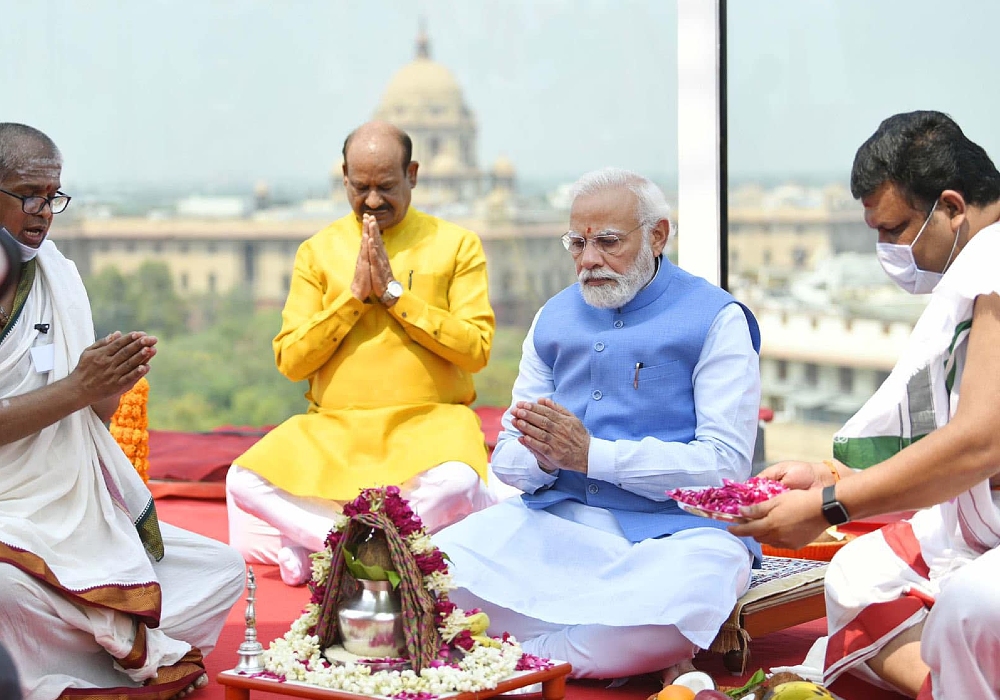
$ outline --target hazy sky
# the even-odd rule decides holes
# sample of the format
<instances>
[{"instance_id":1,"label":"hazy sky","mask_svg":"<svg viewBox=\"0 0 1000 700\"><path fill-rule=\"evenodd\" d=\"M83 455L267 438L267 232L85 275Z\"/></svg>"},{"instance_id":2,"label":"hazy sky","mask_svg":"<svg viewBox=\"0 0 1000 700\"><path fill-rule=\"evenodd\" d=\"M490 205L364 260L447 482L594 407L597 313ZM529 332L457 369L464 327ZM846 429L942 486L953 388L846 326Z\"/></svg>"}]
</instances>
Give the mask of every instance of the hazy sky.
<instances>
[{"instance_id":1,"label":"hazy sky","mask_svg":"<svg viewBox=\"0 0 1000 700\"><path fill-rule=\"evenodd\" d=\"M955 118L969 137L984 147L996 163L1000 163L1000 93L995 86L1000 67L1000 3L990 0L729 0L729 162L733 173L801 173L842 174L846 183L855 151L885 117L898 112L920 109L940 109Z\"/></svg>"},{"instance_id":2,"label":"hazy sky","mask_svg":"<svg viewBox=\"0 0 1000 700\"><path fill-rule=\"evenodd\" d=\"M610 163L662 177L676 173L676 7L672 0L155 0L0 0L4 32L0 44L0 119L26 122L47 131L64 150L66 187L165 184L207 189L260 181L322 189L348 130L370 117L393 73L412 58L419 17L425 17L435 59L451 68L479 122L479 161L486 166L502 152L513 160L522 178L568 178ZM922 106L948 111L996 158L1000 158L994 83L1000 64L1000 3L979 0L729 0L730 168L740 175L828 174L845 177L855 149L889 113Z\"/></svg>"}]
</instances>

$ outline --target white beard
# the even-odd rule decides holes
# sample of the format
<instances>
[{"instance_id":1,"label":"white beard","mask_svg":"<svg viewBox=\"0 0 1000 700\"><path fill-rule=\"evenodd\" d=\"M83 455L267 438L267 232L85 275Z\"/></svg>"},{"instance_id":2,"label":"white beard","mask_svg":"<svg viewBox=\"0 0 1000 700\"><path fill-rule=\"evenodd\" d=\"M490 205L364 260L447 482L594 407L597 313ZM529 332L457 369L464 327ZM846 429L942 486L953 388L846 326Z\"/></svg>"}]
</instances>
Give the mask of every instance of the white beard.
<instances>
[{"instance_id":1,"label":"white beard","mask_svg":"<svg viewBox=\"0 0 1000 700\"><path fill-rule=\"evenodd\" d=\"M612 309L620 308L633 299L636 295L652 278L655 268L655 258L649 245L643 245L632 265L623 273L617 273L609 269L582 270L578 276L581 292L586 303L597 308ZM612 280L611 284L592 286L586 284L587 280Z\"/></svg>"}]
</instances>

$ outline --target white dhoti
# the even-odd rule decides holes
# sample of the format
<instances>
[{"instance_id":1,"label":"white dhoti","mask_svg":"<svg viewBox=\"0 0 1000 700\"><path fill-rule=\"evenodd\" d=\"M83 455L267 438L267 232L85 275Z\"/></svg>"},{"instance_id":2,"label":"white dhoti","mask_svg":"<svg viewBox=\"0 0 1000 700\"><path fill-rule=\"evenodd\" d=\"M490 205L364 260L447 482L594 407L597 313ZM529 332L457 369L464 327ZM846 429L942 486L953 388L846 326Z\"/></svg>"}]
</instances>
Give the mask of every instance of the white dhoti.
<instances>
[{"instance_id":1,"label":"white dhoti","mask_svg":"<svg viewBox=\"0 0 1000 700\"><path fill-rule=\"evenodd\" d=\"M324 548L326 536L333 526L335 516L342 511L343 502L317 498L295 496L277 487L253 472L242 468L234 462L227 475L226 489L230 542L249 562L279 565L282 579L290 585L300 585L309 579L310 571L308 555ZM497 502L497 496L479 477L471 467L461 462L446 462L420 474L400 486L401 494L420 518L429 532L435 532Z\"/></svg>"},{"instance_id":2,"label":"white dhoti","mask_svg":"<svg viewBox=\"0 0 1000 700\"><path fill-rule=\"evenodd\" d=\"M243 563L235 551L220 543L157 523L151 494L93 409L86 406L21 439L0 446L0 639L16 662L28 700L51 700L67 689L98 689L93 696L121 697L122 692L103 688L139 688L128 695L158 699L173 696L204 672L203 653L213 647L229 608L243 591ZM47 240L38 251L36 276L14 325L0 344L0 400L27 395L68 377L84 349L93 342L93 325L85 289L74 266ZM35 353L52 358L52 364L37 365Z\"/></svg>"},{"instance_id":3,"label":"white dhoti","mask_svg":"<svg viewBox=\"0 0 1000 700\"><path fill-rule=\"evenodd\" d=\"M943 587L925 622L921 643L921 655L931 669L933 697L937 700L948 700L952 698L975 698L983 700L1000 700L1000 585L1000 550L994 549L956 572Z\"/></svg>"},{"instance_id":4,"label":"white dhoti","mask_svg":"<svg viewBox=\"0 0 1000 700\"><path fill-rule=\"evenodd\" d=\"M995 592L1000 540L1000 498L985 480L959 496L847 544L834 558L826 575L826 601L829 636L818 640L801 666L790 669L811 679L830 683L847 670L881 687L890 688L866 663L902 632L922 622L921 653L930 670L934 698L991 700L1000 698L1000 606ZM1000 292L1000 281L993 262L1000 253L1000 224L984 228L970 241L936 287L890 377L834 437L834 456L851 468L866 468L881 462L949 423L959 406L975 300L981 295Z\"/></svg>"},{"instance_id":5,"label":"white dhoti","mask_svg":"<svg viewBox=\"0 0 1000 700\"><path fill-rule=\"evenodd\" d=\"M722 530L707 527L685 530L668 537L630 543L609 511L567 501L547 510L531 510L515 497L435 534L435 544L449 556L457 590L450 597L465 609L480 607L491 616L490 634L511 633L530 654L571 662L574 677L619 677L661 670L692 657L698 648L707 648L749 584L751 556L743 542Z\"/></svg>"},{"instance_id":6,"label":"white dhoti","mask_svg":"<svg viewBox=\"0 0 1000 700\"><path fill-rule=\"evenodd\" d=\"M802 665L786 669L827 685L847 671L879 687L895 690L872 671L867 662L907 628L923 623L920 654L931 670L931 686L934 699L1000 700L1000 590L995 583L1000 575L1000 555L995 542L1000 539L1000 496L984 482L953 501L918 513L908 521L892 524L849 543L832 560L826 576L826 600L829 635L816 641Z\"/></svg>"},{"instance_id":7,"label":"white dhoti","mask_svg":"<svg viewBox=\"0 0 1000 700\"><path fill-rule=\"evenodd\" d=\"M137 630L132 616L80 606L17 568L0 563L0 641L10 650L21 678L26 700L51 700L67 688L140 687L142 682L131 679L116 663L106 647L131 648ZM166 556L153 566L163 593L160 627L147 630L147 648L159 658L149 660L154 668L174 664L194 646L206 655L213 649L229 611L244 590L244 564L236 551L218 542L167 524L161 524Z\"/></svg>"}]
</instances>

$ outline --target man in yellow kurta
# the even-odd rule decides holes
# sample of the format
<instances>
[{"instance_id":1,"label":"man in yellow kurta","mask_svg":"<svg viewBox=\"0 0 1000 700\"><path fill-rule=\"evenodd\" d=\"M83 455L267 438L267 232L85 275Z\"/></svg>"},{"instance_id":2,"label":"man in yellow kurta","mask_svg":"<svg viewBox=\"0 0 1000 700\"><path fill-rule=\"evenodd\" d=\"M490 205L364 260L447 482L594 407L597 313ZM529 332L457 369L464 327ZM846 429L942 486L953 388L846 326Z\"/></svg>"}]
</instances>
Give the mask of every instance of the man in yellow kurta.
<instances>
[{"instance_id":1,"label":"man in yellow kurta","mask_svg":"<svg viewBox=\"0 0 1000 700\"><path fill-rule=\"evenodd\" d=\"M353 211L304 242L297 254L281 330L273 342L278 369L292 381L309 380L309 411L286 420L235 461L227 478L231 542L250 560L278 563L285 583L302 584L309 576L308 554L321 548L336 513L364 487L398 484L430 530L437 530L496 501L486 487L487 455L479 420L469 406L476 396L471 374L487 365L495 324L488 297L485 255L477 234L410 208L411 188L416 184L418 164L411 160L412 143L405 133L386 123L372 122L353 131L344 144L344 183Z\"/></svg>"}]
</instances>

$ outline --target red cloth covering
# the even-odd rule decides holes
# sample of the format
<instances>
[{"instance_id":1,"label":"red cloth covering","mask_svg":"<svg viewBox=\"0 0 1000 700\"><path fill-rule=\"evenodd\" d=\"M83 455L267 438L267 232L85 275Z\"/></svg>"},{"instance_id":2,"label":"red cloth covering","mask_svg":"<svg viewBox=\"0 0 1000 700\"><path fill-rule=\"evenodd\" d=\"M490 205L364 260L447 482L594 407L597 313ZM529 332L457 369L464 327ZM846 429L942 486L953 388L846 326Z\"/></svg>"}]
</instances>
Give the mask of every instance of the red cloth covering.
<instances>
[{"instance_id":1,"label":"red cloth covering","mask_svg":"<svg viewBox=\"0 0 1000 700\"><path fill-rule=\"evenodd\" d=\"M506 409L505 407L482 406L474 409L481 421L481 429L483 432L491 455L496 444L499 433L502 429L501 423L501 419Z\"/></svg>"},{"instance_id":2,"label":"red cloth covering","mask_svg":"<svg viewBox=\"0 0 1000 700\"><path fill-rule=\"evenodd\" d=\"M193 432L149 430L150 462L149 476L152 481L213 482L224 482L227 471L232 462L270 430L273 426L256 427L240 426L222 426L210 432ZM506 408L485 406L474 409L481 419L484 436L491 453L501 429L501 418Z\"/></svg>"},{"instance_id":3,"label":"red cloth covering","mask_svg":"<svg viewBox=\"0 0 1000 700\"><path fill-rule=\"evenodd\" d=\"M235 427L225 426L210 432L192 432L149 430L150 460L150 480L221 482L225 480L227 470L235 459L264 435L272 427Z\"/></svg>"}]
</instances>

